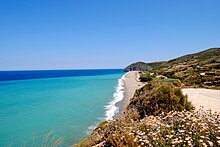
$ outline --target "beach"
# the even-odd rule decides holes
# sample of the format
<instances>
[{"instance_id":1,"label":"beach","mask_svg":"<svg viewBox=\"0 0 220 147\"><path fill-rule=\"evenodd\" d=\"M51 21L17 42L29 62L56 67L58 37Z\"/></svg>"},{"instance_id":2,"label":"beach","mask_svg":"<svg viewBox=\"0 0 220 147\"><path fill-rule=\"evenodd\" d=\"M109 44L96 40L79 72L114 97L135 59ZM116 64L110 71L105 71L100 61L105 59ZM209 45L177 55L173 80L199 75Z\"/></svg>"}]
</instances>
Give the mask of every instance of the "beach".
<instances>
[{"instance_id":1,"label":"beach","mask_svg":"<svg viewBox=\"0 0 220 147\"><path fill-rule=\"evenodd\" d=\"M116 106L119 107L119 111L114 117L114 119L118 117L119 115L123 114L123 112L127 109L125 108L129 105L130 101L130 100L133 96L136 90L140 88L146 84L147 83L140 82L138 79L139 75L139 71L131 71L129 72L128 72L125 76L123 80L124 80L124 96L123 100L117 103Z\"/></svg>"},{"instance_id":2,"label":"beach","mask_svg":"<svg viewBox=\"0 0 220 147\"><path fill-rule=\"evenodd\" d=\"M196 110L199 110L201 107L202 105L204 108L204 110L211 110L213 112L220 112L220 90L205 89L199 88L198 89L192 88L184 88L183 90L182 88L183 94L188 96L188 100L191 101Z\"/></svg>"},{"instance_id":3,"label":"beach","mask_svg":"<svg viewBox=\"0 0 220 147\"><path fill-rule=\"evenodd\" d=\"M194 88L186 88L182 89L183 94L188 96L188 100L192 103L196 110L199 110L203 105L204 110L212 110L212 112L220 112L220 90L207 89L199 88L198 89ZM112 117L115 119L122 114L123 114L130 102L130 100L133 96L136 90L140 88L146 84L147 83L140 82L138 79L140 75L139 71L131 71L127 73L123 79L124 83L124 96L122 100L122 101L116 103L116 105L119 109L119 112L114 115L116 116Z\"/></svg>"}]
</instances>

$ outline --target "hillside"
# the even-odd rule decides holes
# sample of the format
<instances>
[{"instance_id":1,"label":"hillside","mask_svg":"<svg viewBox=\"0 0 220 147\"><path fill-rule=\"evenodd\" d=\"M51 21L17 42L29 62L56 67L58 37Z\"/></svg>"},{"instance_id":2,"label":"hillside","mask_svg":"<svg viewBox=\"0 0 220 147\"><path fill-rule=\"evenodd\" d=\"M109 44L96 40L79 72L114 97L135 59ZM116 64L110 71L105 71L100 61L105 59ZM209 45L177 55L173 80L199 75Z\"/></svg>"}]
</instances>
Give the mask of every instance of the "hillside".
<instances>
[{"instance_id":1,"label":"hillside","mask_svg":"<svg viewBox=\"0 0 220 147\"><path fill-rule=\"evenodd\" d=\"M124 69L125 72L132 71L147 71L151 70L156 67L164 63L166 63L162 61L160 62L154 62L150 63L138 62L132 64L128 66Z\"/></svg>"},{"instance_id":2,"label":"hillside","mask_svg":"<svg viewBox=\"0 0 220 147\"><path fill-rule=\"evenodd\" d=\"M213 58L211 59L215 59L215 58L220 56L220 48L211 48L197 53L191 54L190 54L176 58L168 61L167 63L173 65L171 64L176 64L184 62L191 62L196 63L204 61Z\"/></svg>"},{"instance_id":3,"label":"hillside","mask_svg":"<svg viewBox=\"0 0 220 147\"><path fill-rule=\"evenodd\" d=\"M134 63L128 66L123 70L126 71L134 71L136 70L149 71L155 68L159 67L159 68L163 67L167 67L172 66L176 64L196 64L203 64L201 65L212 62L213 63L217 62L218 64L220 61L220 48L211 48L197 53L185 55L174 59L168 60L170 61L154 62L148 63L140 62Z\"/></svg>"},{"instance_id":4,"label":"hillside","mask_svg":"<svg viewBox=\"0 0 220 147\"><path fill-rule=\"evenodd\" d=\"M152 67L148 69L150 70L141 70L146 72L144 73L146 74L142 75L149 79L149 77L152 78L159 76L172 79L177 79L181 81L184 86L189 87L198 87L207 88L220 89L220 48L212 48L207 50L193 54L191 54L180 57L164 62L159 62L159 64L154 64L154 66L150 66L150 63L146 63L147 66Z\"/></svg>"}]
</instances>

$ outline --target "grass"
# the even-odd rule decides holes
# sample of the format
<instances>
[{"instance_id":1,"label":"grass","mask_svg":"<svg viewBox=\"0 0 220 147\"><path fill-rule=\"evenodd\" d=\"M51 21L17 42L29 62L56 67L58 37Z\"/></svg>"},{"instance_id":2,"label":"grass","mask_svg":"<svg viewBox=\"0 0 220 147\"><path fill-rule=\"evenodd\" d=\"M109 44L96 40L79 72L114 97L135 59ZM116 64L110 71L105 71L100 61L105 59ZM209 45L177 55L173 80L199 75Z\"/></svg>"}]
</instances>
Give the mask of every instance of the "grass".
<instances>
[{"instance_id":1,"label":"grass","mask_svg":"<svg viewBox=\"0 0 220 147\"><path fill-rule=\"evenodd\" d=\"M117 120L111 121L105 125L104 130L96 132L96 136L91 136L87 141L82 143L80 146L90 146L100 144L98 145L118 147L119 146L138 146L142 147L147 146L212 146L220 146L220 118L218 113L213 113L209 111L205 111L202 109L198 111L171 111L167 114L163 113L157 116L147 116L140 120L135 121L127 116L124 116ZM99 130L99 128L96 129Z\"/></svg>"}]
</instances>

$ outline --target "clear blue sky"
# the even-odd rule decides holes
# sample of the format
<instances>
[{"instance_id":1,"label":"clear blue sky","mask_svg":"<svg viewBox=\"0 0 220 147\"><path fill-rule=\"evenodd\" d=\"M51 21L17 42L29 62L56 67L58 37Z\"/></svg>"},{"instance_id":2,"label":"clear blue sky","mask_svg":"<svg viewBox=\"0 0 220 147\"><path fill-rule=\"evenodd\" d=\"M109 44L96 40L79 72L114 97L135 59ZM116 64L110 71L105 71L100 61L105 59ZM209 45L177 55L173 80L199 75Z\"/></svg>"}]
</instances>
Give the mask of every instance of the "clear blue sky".
<instances>
[{"instance_id":1,"label":"clear blue sky","mask_svg":"<svg viewBox=\"0 0 220 147\"><path fill-rule=\"evenodd\" d=\"M70 69L93 68L122 68L133 62L139 61L143 61L147 62L165 60L189 53L193 53L199 51L212 47L220 47L220 0L86 0L0 0L0 70L46 69Z\"/></svg>"}]
</instances>

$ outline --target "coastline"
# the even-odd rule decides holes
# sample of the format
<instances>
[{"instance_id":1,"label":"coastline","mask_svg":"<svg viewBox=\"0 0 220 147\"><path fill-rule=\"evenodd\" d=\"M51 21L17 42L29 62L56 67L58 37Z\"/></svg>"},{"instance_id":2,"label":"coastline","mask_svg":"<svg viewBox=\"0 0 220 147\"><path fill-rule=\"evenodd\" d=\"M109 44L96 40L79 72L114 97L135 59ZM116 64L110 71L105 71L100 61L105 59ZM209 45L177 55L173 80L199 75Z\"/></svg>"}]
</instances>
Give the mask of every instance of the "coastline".
<instances>
[{"instance_id":1,"label":"coastline","mask_svg":"<svg viewBox=\"0 0 220 147\"><path fill-rule=\"evenodd\" d=\"M113 119L118 119L116 118L123 114L130 102L130 100L133 96L136 90L140 88L146 84L138 81L139 71L131 71L127 73L126 73L123 79L123 87L124 85L123 94L123 99L115 104L115 106L119 109L113 117Z\"/></svg>"},{"instance_id":2,"label":"coastline","mask_svg":"<svg viewBox=\"0 0 220 147\"><path fill-rule=\"evenodd\" d=\"M220 97L218 97L220 94L220 90L205 89L199 88L198 89L194 88L183 88L182 90L183 94L188 96L188 100L192 102L193 105L198 111L202 106L204 110L210 110L214 112L220 112ZM136 90L144 86L147 83L139 82L138 79L139 75L140 77L139 71L131 71L127 73L119 80L123 80L120 82L124 82L120 85L124 87L120 89L123 94L123 99L122 97L120 98L121 100L116 102L114 105L115 107L114 115L112 115L112 119L116 119L125 112L126 109L130 102L130 100L133 96Z\"/></svg>"}]
</instances>

